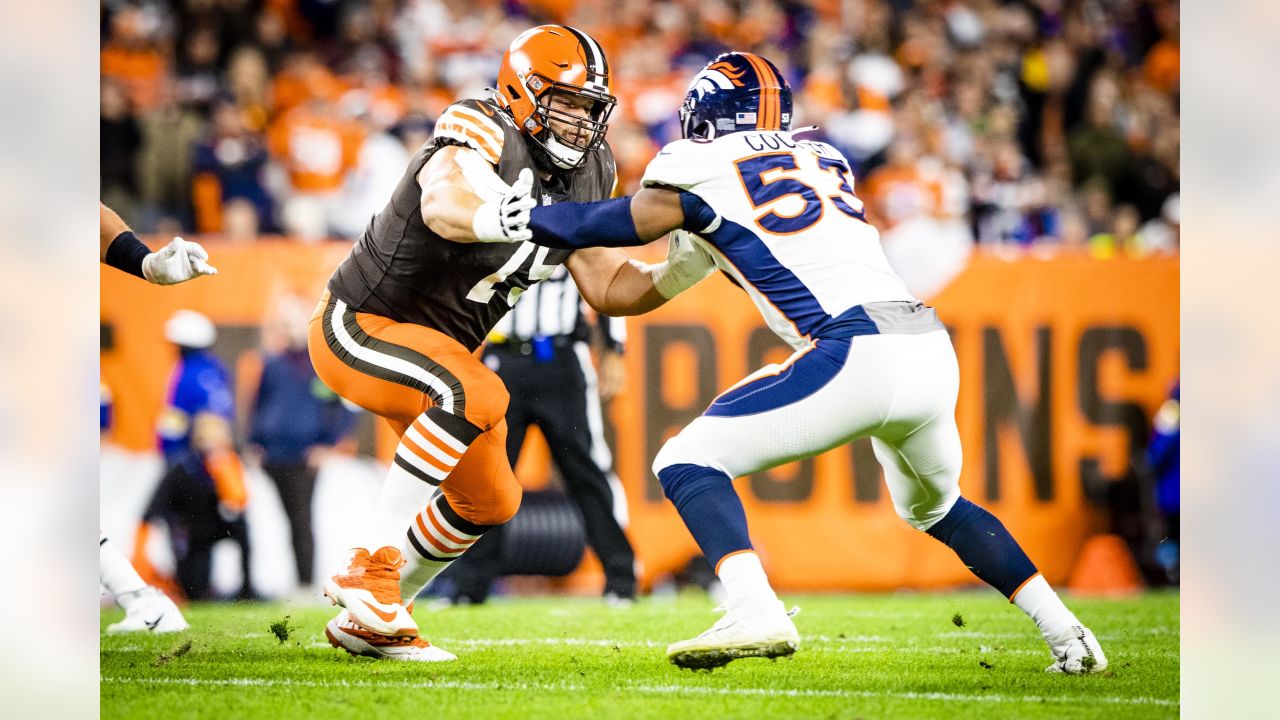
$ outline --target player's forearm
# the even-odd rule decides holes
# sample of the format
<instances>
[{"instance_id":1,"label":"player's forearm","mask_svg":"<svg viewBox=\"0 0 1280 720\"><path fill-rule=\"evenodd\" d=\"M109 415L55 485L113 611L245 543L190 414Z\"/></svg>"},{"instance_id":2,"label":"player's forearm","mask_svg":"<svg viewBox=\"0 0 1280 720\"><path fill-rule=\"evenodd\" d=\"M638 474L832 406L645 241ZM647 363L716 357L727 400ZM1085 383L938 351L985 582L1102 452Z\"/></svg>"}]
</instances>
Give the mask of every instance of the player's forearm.
<instances>
[{"instance_id":1,"label":"player's forearm","mask_svg":"<svg viewBox=\"0 0 1280 720\"><path fill-rule=\"evenodd\" d=\"M143 267L145 259L152 251L138 239L119 215L109 208L100 203L100 261L112 267L145 279Z\"/></svg>"},{"instance_id":2,"label":"player's forearm","mask_svg":"<svg viewBox=\"0 0 1280 720\"><path fill-rule=\"evenodd\" d=\"M603 299L598 306L592 305L597 312L614 316L626 316L644 314L664 304L668 300L655 287L655 271L661 265L649 265L636 260L629 260L619 268L606 289Z\"/></svg>"},{"instance_id":3,"label":"player's forearm","mask_svg":"<svg viewBox=\"0 0 1280 720\"><path fill-rule=\"evenodd\" d=\"M566 264L584 300L598 313L617 317L644 313L657 307L665 302L665 298L656 290L649 266L637 262L628 257L625 252L614 248L591 248L576 251L570 256Z\"/></svg>"},{"instance_id":4,"label":"player's forearm","mask_svg":"<svg viewBox=\"0 0 1280 720\"><path fill-rule=\"evenodd\" d=\"M100 202L100 260L105 262L108 250L113 241L121 234L130 230L128 226L119 215Z\"/></svg>"},{"instance_id":5,"label":"player's forearm","mask_svg":"<svg viewBox=\"0 0 1280 720\"><path fill-rule=\"evenodd\" d=\"M474 231L474 222L476 214L482 203L479 197L469 190L453 185L447 185L443 187L430 188L424 191L421 206L422 217L427 227L441 237L454 242L473 243L478 241Z\"/></svg>"}]
</instances>

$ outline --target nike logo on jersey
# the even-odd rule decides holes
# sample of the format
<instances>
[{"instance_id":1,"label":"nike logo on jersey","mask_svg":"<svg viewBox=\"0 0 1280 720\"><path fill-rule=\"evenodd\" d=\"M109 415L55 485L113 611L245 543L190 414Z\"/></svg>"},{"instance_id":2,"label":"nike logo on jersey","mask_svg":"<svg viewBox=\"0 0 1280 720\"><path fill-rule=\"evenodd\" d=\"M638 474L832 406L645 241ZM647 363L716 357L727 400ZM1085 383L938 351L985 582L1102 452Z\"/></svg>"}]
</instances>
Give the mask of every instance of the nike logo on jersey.
<instances>
[{"instance_id":1,"label":"nike logo on jersey","mask_svg":"<svg viewBox=\"0 0 1280 720\"><path fill-rule=\"evenodd\" d=\"M396 619L397 613L395 612L386 612L363 600L361 602L383 621L387 622L391 622Z\"/></svg>"}]
</instances>

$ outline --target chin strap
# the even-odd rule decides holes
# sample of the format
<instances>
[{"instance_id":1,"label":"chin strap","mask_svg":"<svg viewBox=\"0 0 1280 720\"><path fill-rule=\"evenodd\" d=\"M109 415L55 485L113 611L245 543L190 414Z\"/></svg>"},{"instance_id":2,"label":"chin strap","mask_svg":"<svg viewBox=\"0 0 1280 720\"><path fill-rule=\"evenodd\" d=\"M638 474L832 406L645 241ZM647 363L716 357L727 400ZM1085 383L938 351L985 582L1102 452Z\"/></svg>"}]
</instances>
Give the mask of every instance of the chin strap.
<instances>
[{"instance_id":1,"label":"chin strap","mask_svg":"<svg viewBox=\"0 0 1280 720\"><path fill-rule=\"evenodd\" d=\"M559 169L563 171L575 169L581 166L585 161L586 151L579 151L568 148L555 134L550 128L546 128L549 135L545 148L552 161ZM557 150L561 150L565 152L576 152L578 155L576 163L568 167L561 166L556 160L556 155L552 151L550 147L553 142L557 146Z\"/></svg>"}]
</instances>

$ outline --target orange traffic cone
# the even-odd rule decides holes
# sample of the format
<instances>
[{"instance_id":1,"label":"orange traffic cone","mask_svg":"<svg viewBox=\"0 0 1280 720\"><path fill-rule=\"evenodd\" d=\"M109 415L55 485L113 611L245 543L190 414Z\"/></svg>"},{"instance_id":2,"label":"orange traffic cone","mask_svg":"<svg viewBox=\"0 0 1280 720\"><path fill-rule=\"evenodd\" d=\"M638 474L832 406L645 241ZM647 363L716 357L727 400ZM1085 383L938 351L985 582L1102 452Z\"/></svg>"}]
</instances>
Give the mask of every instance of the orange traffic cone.
<instances>
[{"instance_id":1,"label":"orange traffic cone","mask_svg":"<svg viewBox=\"0 0 1280 720\"><path fill-rule=\"evenodd\" d=\"M1137 565L1124 540L1116 534L1097 534L1087 540L1069 577L1067 586L1074 593L1084 595L1122 596L1140 592L1144 586Z\"/></svg>"}]
</instances>

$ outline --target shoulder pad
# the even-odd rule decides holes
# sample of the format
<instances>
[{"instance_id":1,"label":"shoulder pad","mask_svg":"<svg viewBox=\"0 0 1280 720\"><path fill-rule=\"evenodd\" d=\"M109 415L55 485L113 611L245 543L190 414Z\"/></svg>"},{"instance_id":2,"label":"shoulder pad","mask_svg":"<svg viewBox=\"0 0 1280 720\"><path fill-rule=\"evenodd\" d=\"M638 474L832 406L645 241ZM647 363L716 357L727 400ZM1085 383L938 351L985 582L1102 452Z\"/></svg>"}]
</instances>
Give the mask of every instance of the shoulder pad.
<instances>
[{"instance_id":1,"label":"shoulder pad","mask_svg":"<svg viewBox=\"0 0 1280 720\"><path fill-rule=\"evenodd\" d=\"M805 139L807 140L797 140L797 145L808 148L819 156L843 161L847 165L849 164L847 158L836 148L828 143L822 141Z\"/></svg>"},{"instance_id":2,"label":"shoulder pad","mask_svg":"<svg viewBox=\"0 0 1280 720\"><path fill-rule=\"evenodd\" d=\"M474 149L491 164L497 166L503 152L505 132L498 115L498 111L482 101L472 100L466 100L450 105L435 123L434 137L447 139Z\"/></svg>"},{"instance_id":3,"label":"shoulder pad","mask_svg":"<svg viewBox=\"0 0 1280 720\"><path fill-rule=\"evenodd\" d=\"M664 186L687 190L708 178L715 170L706 155L705 149L709 147L709 143L699 143L689 140L677 140L665 146L649 163L642 178L641 183L643 187L659 187Z\"/></svg>"}]
</instances>

